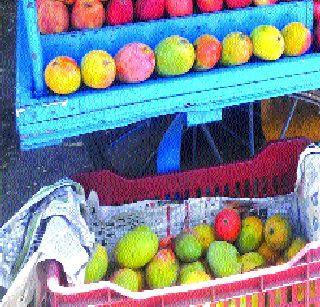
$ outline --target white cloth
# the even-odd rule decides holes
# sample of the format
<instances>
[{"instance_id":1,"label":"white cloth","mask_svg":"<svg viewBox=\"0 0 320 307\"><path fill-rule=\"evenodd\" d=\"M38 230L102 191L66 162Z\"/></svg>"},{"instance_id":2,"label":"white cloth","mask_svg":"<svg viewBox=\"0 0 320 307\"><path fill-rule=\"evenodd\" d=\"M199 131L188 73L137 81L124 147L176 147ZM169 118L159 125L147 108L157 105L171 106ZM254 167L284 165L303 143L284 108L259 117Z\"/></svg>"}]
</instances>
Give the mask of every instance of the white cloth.
<instances>
[{"instance_id":1,"label":"white cloth","mask_svg":"<svg viewBox=\"0 0 320 307\"><path fill-rule=\"evenodd\" d=\"M299 161L297 172L296 192L298 199L300 214L305 218L301 218L302 225L304 233L310 241L315 241L320 240L320 147L312 143L301 155Z\"/></svg>"},{"instance_id":2,"label":"white cloth","mask_svg":"<svg viewBox=\"0 0 320 307\"><path fill-rule=\"evenodd\" d=\"M0 230L0 274L0 284L8 289L0 306L12 307L28 306L36 293L36 304L41 301L42 289L36 267L45 260L54 259L62 264L63 268L66 273L68 281L71 285L78 285L83 284L84 278L85 266L88 261L94 245L94 238L81 214L81 207L85 207L85 197L83 189L80 185L69 180L62 180L52 186L43 188L8 222ZM15 231L18 226L20 238Z\"/></svg>"}]
</instances>

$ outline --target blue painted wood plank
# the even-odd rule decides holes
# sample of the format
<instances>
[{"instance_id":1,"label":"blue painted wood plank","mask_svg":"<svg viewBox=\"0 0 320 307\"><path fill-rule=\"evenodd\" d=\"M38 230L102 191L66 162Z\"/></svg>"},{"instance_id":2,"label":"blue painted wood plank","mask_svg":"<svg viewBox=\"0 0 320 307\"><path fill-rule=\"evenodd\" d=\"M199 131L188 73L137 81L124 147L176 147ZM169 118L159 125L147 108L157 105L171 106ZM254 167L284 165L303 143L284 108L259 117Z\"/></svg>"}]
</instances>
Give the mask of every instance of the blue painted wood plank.
<instances>
[{"instance_id":1,"label":"blue painted wood plank","mask_svg":"<svg viewBox=\"0 0 320 307\"><path fill-rule=\"evenodd\" d=\"M157 173L162 174L180 170L180 158L181 148L183 129L186 123L186 116L183 114L179 114L172 122L164 135L162 140L159 145L157 155Z\"/></svg>"},{"instance_id":2,"label":"blue painted wood plank","mask_svg":"<svg viewBox=\"0 0 320 307\"><path fill-rule=\"evenodd\" d=\"M50 139L68 137L100 130L112 129L118 124L112 121L113 115L111 110L97 111L89 117L84 114L68 118L60 119L55 121L30 124L20 127L20 132L26 138L22 140L22 144L29 144L36 147L38 143L44 144L46 139ZM213 96L211 92L206 93L208 101L206 104L208 109L215 110L227 105L231 106L246 103L249 98L251 101L265 99L269 97L278 97L278 91L268 92L263 91L261 85L255 87L253 83L251 94L247 93L230 99L221 101L213 101L209 98ZM283 78L283 80L275 79L273 85L279 89L285 94L307 90L309 88L315 88L320 86L320 71L311 75L315 78L308 78L308 75L302 75L297 79ZM125 125L143 119L143 115L139 114L140 109L128 105L125 113L124 111L122 124ZM150 109L149 117L154 117L157 111L153 113ZM199 102L204 95L199 94ZM181 97L176 97L172 100L177 100ZM164 111L169 114L170 109Z\"/></svg>"},{"instance_id":3,"label":"blue painted wood plank","mask_svg":"<svg viewBox=\"0 0 320 307\"><path fill-rule=\"evenodd\" d=\"M163 79L156 81L150 81L132 86L123 86L120 94L114 88L110 90L107 96L102 93L106 91L92 91L81 99L80 93L73 95L60 97L60 103L54 103L53 99L42 100L42 104L28 107L24 106L24 111L20 116L20 122L25 124L37 121L49 120L56 117L74 116L81 113L88 113L109 108L114 108L114 118L121 116L122 108L128 105L128 95L133 95L135 103L132 104L138 108L142 105L141 112L148 113L151 107L159 110L159 114L163 114L163 110L169 108L174 110L178 107L181 112L183 108L188 106L187 102L195 104L206 104L205 96L201 99L198 94L202 92L204 96L206 91L212 91L218 94L211 99L219 100L223 98L222 93L228 92L228 97L224 99L229 99L230 95L236 97L239 93L248 90L249 92L253 84L270 80L270 85L268 91L277 91L280 97L283 93L275 87L272 81L276 78L299 75L305 73L312 73L320 70L320 54L309 54L304 56L295 58L287 58L271 63L251 63L238 67L234 67L226 69L222 68L205 73L196 73L173 79ZM183 99L179 105L174 105L174 96L186 96L189 100ZM158 89L153 95L147 95L148 90L154 86ZM185 86L193 87L193 90L185 91ZM36 117L32 120L34 113ZM55 115L50 117L50 113ZM32 116L27 115L31 112ZM288 82L287 86L291 86Z\"/></svg>"},{"instance_id":4,"label":"blue painted wood plank","mask_svg":"<svg viewBox=\"0 0 320 307\"><path fill-rule=\"evenodd\" d=\"M21 0L18 2L22 2L22 10L18 10L20 14L24 14L26 30L26 34L28 39L29 54L28 54L32 62L32 69L34 85L34 92L36 96L40 96L44 93L45 85L43 75L43 57L44 55L41 43L40 37L40 33L38 27L38 20L36 6L36 0Z\"/></svg>"}]
</instances>

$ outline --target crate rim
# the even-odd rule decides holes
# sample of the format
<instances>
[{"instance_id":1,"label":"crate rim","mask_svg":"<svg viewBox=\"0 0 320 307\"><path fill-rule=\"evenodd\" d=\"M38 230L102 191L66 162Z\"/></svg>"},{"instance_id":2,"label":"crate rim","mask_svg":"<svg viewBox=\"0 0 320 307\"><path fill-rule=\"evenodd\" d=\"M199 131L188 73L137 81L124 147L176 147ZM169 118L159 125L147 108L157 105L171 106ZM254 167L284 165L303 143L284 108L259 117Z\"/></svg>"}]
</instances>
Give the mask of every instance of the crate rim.
<instances>
[{"instance_id":1,"label":"crate rim","mask_svg":"<svg viewBox=\"0 0 320 307\"><path fill-rule=\"evenodd\" d=\"M248 157L247 159L241 160L232 161L231 163L225 162L212 166L204 167L195 169L191 169L180 171L173 171L168 173L162 174L150 175L136 178L132 178L125 176L120 175L115 172L106 169L88 172L83 172L75 174L70 178L76 180L76 178L80 177L85 174L92 174L90 175L105 173L111 173L115 175L120 179L129 182L134 182L138 180L150 180L155 177L160 178L166 177L172 175L177 175L188 174L197 171L204 171L210 168L223 167L240 164L247 163L252 164L261 155L272 146L277 146L277 144L284 144L290 142L298 143L297 142L306 144L306 147L313 143L310 139L303 137L296 137L292 138L288 138L283 140L276 140L265 143L256 154L252 157Z\"/></svg>"},{"instance_id":2,"label":"crate rim","mask_svg":"<svg viewBox=\"0 0 320 307\"><path fill-rule=\"evenodd\" d=\"M64 296L80 294L104 289L105 290L112 290L130 299L137 300L147 300L156 297L188 292L188 291L201 290L217 286L228 284L258 277L262 278L265 276L278 273L283 272L291 268L309 252L320 248L320 240L308 243L297 255L288 262L281 265L277 265L248 272L240 274L232 275L228 277L214 279L209 281L187 285L174 286L161 289L147 290L140 292L133 292L117 285L109 281L101 281L97 283L86 284L79 286L69 287L60 285L58 275L58 266L53 262L49 262L48 267L49 275L48 273L47 283L48 289L51 293ZM258 291L266 291L272 289L273 287L260 290Z\"/></svg>"}]
</instances>

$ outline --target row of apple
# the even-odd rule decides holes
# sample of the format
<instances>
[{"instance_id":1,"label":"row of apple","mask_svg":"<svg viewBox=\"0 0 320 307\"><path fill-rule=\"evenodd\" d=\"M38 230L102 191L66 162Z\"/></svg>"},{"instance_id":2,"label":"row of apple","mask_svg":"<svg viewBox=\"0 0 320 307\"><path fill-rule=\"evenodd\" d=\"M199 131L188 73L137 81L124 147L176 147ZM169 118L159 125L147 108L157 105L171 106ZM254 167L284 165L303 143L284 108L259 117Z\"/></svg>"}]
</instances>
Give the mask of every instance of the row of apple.
<instances>
[{"instance_id":1,"label":"row of apple","mask_svg":"<svg viewBox=\"0 0 320 307\"><path fill-rule=\"evenodd\" d=\"M164 77L181 75L189 72L192 68L197 71L210 70L218 64L225 66L241 65L248 62L253 55L262 60L269 61L278 60L282 55L289 56L299 56L307 52L310 47L312 38L310 31L301 22L293 22L284 27L282 32L270 25L262 25L255 28L252 32L250 37L241 32L234 32L227 35L221 43L217 38L209 34L202 35L192 45L188 40L177 35L171 36L161 41L156 47L154 51L146 44L134 42L126 45L113 57L104 50L94 50L83 56L80 69L75 60L68 57L57 57L49 63L45 70L45 81L48 87L56 94L69 94L78 90L82 82L89 87L98 89L110 87L116 79L125 83L133 83L142 82L150 78L154 71L160 76Z\"/></svg>"},{"instance_id":2,"label":"row of apple","mask_svg":"<svg viewBox=\"0 0 320 307\"><path fill-rule=\"evenodd\" d=\"M94 29L101 28L105 23L109 25L120 25L136 21L146 21L160 19L166 16L171 17L177 17L191 15L195 12L194 6L198 11L206 13L223 10L224 2L229 9L248 7L250 4L261 5L275 4L278 0L136 0L108 0L37 0L38 22L39 29L42 34L49 34L62 32L66 32L70 27L70 22L72 28L81 30L86 29Z\"/></svg>"}]
</instances>

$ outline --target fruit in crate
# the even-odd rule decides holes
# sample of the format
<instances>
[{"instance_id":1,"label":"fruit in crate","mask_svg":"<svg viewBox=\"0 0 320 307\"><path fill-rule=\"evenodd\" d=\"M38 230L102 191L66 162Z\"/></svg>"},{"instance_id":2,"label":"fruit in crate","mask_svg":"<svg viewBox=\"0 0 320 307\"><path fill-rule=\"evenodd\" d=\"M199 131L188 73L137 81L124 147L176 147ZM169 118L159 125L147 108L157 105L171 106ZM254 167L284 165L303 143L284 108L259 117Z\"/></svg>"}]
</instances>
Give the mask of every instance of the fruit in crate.
<instances>
[{"instance_id":1,"label":"fruit in crate","mask_svg":"<svg viewBox=\"0 0 320 307\"><path fill-rule=\"evenodd\" d=\"M262 25L257 27L252 31L251 35L251 39L253 43L253 54L260 59L268 61L272 61L276 60L280 58L284 51L284 39L280 31L276 27L269 25Z\"/></svg>"},{"instance_id":2,"label":"fruit in crate","mask_svg":"<svg viewBox=\"0 0 320 307\"><path fill-rule=\"evenodd\" d=\"M237 238L240 232L241 226L241 220L239 215L237 211L232 209L222 209L216 216L214 222L214 227L215 233L218 239L230 242L234 242Z\"/></svg>"},{"instance_id":3,"label":"fruit in crate","mask_svg":"<svg viewBox=\"0 0 320 307\"><path fill-rule=\"evenodd\" d=\"M231 9L242 8L250 6L252 2L252 0L226 0L225 2L228 7L229 8Z\"/></svg>"},{"instance_id":4,"label":"fruit in crate","mask_svg":"<svg viewBox=\"0 0 320 307\"><path fill-rule=\"evenodd\" d=\"M45 82L48 87L56 94L70 94L76 91L80 87L81 83L81 74L80 69L77 64L76 61L69 57L64 56L60 56L52 60L47 66L44 73L45 77Z\"/></svg>"},{"instance_id":5,"label":"fruit in crate","mask_svg":"<svg viewBox=\"0 0 320 307\"><path fill-rule=\"evenodd\" d=\"M277 0L253 0L253 3L257 6L272 5L277 3L279 1Z\"/></svg>"},{"instance_id":6,"label":"fruit in crate","mask_svg":"<svg viewBox=\"0 0 320 307\"><path fill-rule=\"evenodd\" d=\"M193 0L165 0L165 7L167 12L171 17L175 17L191 15L193 12Z\"/></svg>"},{"instance_id":7,"label":"fruit in crate","mask_svg":"<svg viewBox=\"0 0 320 307\"><path fill-rule=\"evenodd\" d=\"M222 46L218 39L208 34L204 35L203 35L196 40L194 44L195 51L196 57L194 65L195 70L207 70L212 68L217 64L221 57L222 47Z\"/></svg>"},{"instance_id":8,"label":"fruit in crate","mask_svg":"<svg viewBox=\"0 0 320 307\"><path fill-rule=\"evenodd\" d=\"M319 23L320 19L320 2L316 1L314 1L314 18L317 23Z\"/></svg>"},{"instance_id":9,"label":"fruit in crate","mask_svg":"<svg viewBox=\"0 0 320 307\"><path fill-rule=\"evenodd\" d=\"M315 36L317 44L318 50L320 47L320 25L319 23L316 27L315 34Z\"/></svg>"},{"instance_id":10,"label":"fruit in crate","mask_svg":"<svg viewBox=\"0 0 320 307\"><path fill-rule=\"evenodd\" d=\"M158 238L155 233L153 233L149 227L145 226L138 226L123 237L119 240L115 248L115 257L118 263L122 267L136 269L140 268L146 265L154 256L157 252L159 243Z\"/></svg>"},{"instance_id":11,"label":"fruit in crate","mask_svg":"<svg viewBox=\"0 0 320 307\"><path fill-rule=\"evenodd\" d=\"M138 288L139 290L137 291L142 291L144 289L145 285L145 275L144 271L140 270L136 270L135 272L137 273L138 279Z\"/></svg>"},{"instance_id":12,"label":"fruit in crate","mask_svg":"<svg viewBox=\"0 0 320 307\"><path fill-rule=\"evenodd\" d=\"M137 0L135 4L135 14L138 20L144 21L153 20L159 19L163 17L165 10L165 0Z\"/></svg>"},{"instance_id":13,"label":"fruit in crate","mask_svg":"<svg viewBox=\"0 0 320 307\"><path fill-rule=\"evenodd\" d=\"M178 276L178 272L179 266L175 256L172 250L168 249L161 249L157 254L146 267L146 281L148 285L151 289L154 289L168 287L175 285Z\"/></svg>"},{"instance_id":14,"label":"fruit in crate","mask_svg":"<svg viewBox=\"0 0 320 307\"><path fill-rule=\"evenodd\" d=\"M76 0L76 1L72 9L71 18L71 23L74 29L88 29L101 28L105 20L105 13L104 8L102 4L99 0Z\"/></svg>"},{"instance_id":15,"label":"fruit in crate","mask_svg":"<svg viewBox=\"0 0 320 307\"><path fill-rule=\"evenodd\" d=\"M180 282L181 284L183 279L184 281L186 276L187 275L192 272L197 271L201 271L206 272L206 270L204 266L200 261L198 261L191 263L182 265L180 269L179 276Z\"/></svg>"},{"instance_id":16,"label":"fruit in crate","mask_svg":"<svg viewBox=\"0 0 320 307\"><path fill-rule=\"evenodd\" d=\"M100 281L106 275L108 267L108 255L106 250L102 245L98 244L97 244L91 258L87 264L85 270L85 283L89 283L96 282Z\"/></svg>"},{"instance_id":17,"label":"fruit in crate","mask_svg":"<svg viewBox=\"0 0 320 307\"><path fill-rule=\"evenodd\" d=\"M305 247L307 243L305 239L301 237L298 237L294 239L291 244L287 250L285 254L285 258L286 260L290 260L291 259Z\"/></svg>"},{"instance_id":18,"label":"fruit in crate","mask_svg":"<svg viewBox=\"0 0 320 307\"><path fill-rule=\"evenodd\" d=\"M181 281L181 285L186 284L190 284L197 283L201 282L210 281L211 279L210 275L209 275L205 272L201 270L197 270L195 271L189 272L183 276L180 281Z\"/></svg>"},{"instance_id":19,"label":"fruit in crate","mask_svg":"<svg viewBox=\"0 0 320 307\"><path fill-rule=\"evenodd\" d=\"M227 306L230 307L237 307L237 306L241 307L245 307L247 306L247 302L246 297L242 296L241 298L240 296L240 305L237 305L236 300L234 299L230 299L232 300L227 301ZM254 307L258 307L259 305L259 298L257 294L253 294L251 297L251 306ZM224 303L223 302L219 302L214 306L217 307L225 307Z\"/></svg>"},{"instance_id":20,"label":"fruit in crate","mask_svg":"<svg viewBox=\"0 0 320 307\"><path fill-rule=\"evenodd\" d=\"M44 0L40 2L37 2L38 16L38 25L40 33L45 34L50 34L64 32L68 30L69 26L69 14L66 5L61 2L48 0Z\"/></svg>"},{"instance_id":21,"label":"fruit in crate","mask_svg":"<svg viewBox=\"0 0 320 307\"><path fill-rule=\"evenodd\" d=\"M304 284L298 284L297 287L297 299L299 303L304 302L305 300L305 294L307 290L307 286ZM309 285L310 293L310 299L315 299L316 297L316 286L315 281L310 281ZM310 307L315 307L319 305L311 304Z\"/></svg>"},{"instance_id":22,"label":"fruit in crate","mask_svg":"<svg viewBox=\"0 0 320 307\"><path fill-rule=\"evenodd\" d=\"M248 62L252 56L253 48L252 42L248 36L241 32L234 32L227 35L223 40L222 44L222 48L221 63L226 66L236 65L240 65Z\"/></svg>"},{"instance_id":23,"label":"fruit in crate","mask_svg":"<svg viewBox=\"0 0 320 307\"><path fill-rule=\"evenodd\" d=\"M268 246L273 249L278 251L282 251L286 249L290 245L292 238L292 228L289 220L285 217L279 214L276 214L271 217L267 219L264 230L265 240Z\"/></svg>"},{"instance_id":24,"label":"fruit in crate","mask_svg":"<svg viewBox=\"0 0 320 307\"><path fill-rule=\"evenodd\" d=\"M179 260L183 262L192 262L196 261L201 257L202 253L202 246L200 242L196 237L196 236L190 233L181 233L175 240L175 253Z\"/></svg>"},{"instance_id":25,"label":"fruit in crate","mask_svg":"<svg viewBox=\"0 0 320 307\"><path fill-rule=\"evenodd\" d=\"M242 252L242 254L254 251L259 247L262 240L263 234L263 224L261 220L257 217L253 216L249 216L243 220L242 221L241 229L237 242L238 249L241 254Z\"/></svg>"},{"instance_id":26,"label":"fruit in crate","mask_svg":"<svg viewBox=\"0 0 320 307\"><path fill-rule=\"evenodd\" d=\"M134 9L133 8L133 1L131 0L110 0L110 1L107 6L106 13L106 19L108 24L111 25L119 25L128 23L132 22Z\"/></svg>"},{"instance_id":27,"label":"fruit in crate","mask_svg":"<svg viewBox=\"0 0 320 307\"><path fill-rule=\"evenodd\" d=\"M128 290L136 292L139 291L139 278L137 272L131 269L126 268L118 270L114 273L110 280L112 282Z\"/></svg>"},{"instance_id":28,"label":"fruit in crate","mask_svg":"<svg viewBox=\"0 0 320 307\"><path fill-rule=\"evenodd\" d=\"M56 1L60 1L67 5L73 5L74 4L76 0L58 0Z\"/></svg>"},{"instance_id":29,"label":"fruit in crate","mask_svg":"<svg viewBox=\"0 0 320 307\"><path fill-rule=\"evenodd\" d=\"M100 89L109 87L115 79L116 73L116 68L115 63L112 57L106 52L102 50L93 50L85 55L82 60L81 65L81 70L83 82L89 87Z\"/></svg>"},{"instance_id":30,"label":"fruit in crate","mask_svg":"<svg viewBox=\"0 0 320 307\"><path fill-rule=\"evenodd\" d=\"M242 272L246 272L251 271L264 266L265 264L265 260L263 256L256 252L249 252L240 257L242 266Z\"/></svg>"},{"instance_id":31,"label":"fruit in crate","mask_svg":"<svg viewBox=\"0 0 320 307\"><path fill-rule=\"evenodd\" d=\"M286 263L287 262L285 258L285 257L282 256L278 258L276 262L276 265L281 265Z\"/></svg>"},{"instance_id":32,"label":"fruit in crate","mask_svg":"<svg viewBox=\"0 0 320 307\"><path fill-rule=\"evenodd\" d=\"M155 67L155 56L153 50L148 46L144 44L140 43L130 43L125 46L116 54L115 59L117 74L117 76L121 81L129 83L142 82L149 78L153 72Z\"/></svg>"},{"instance_id":33,"label":"fruit in crate","mask_svg":"<svg viewBox=\"0 0 320 307\"><path fill-rule=\"evenodd\" d=\"M210 246L207 255L207 260L209 264L211 270L215 277L226 277L232 275L241 273L241 264L238 259L239 254L235 247L231 244L225 241L214 241Z\"/></svg>"},{"instance_id":34,"label":"fruit in crate","mask_svg":"<svg viewBox=\"0 0 320 307\"><path fill-rule=\"evenodd\" d=\"M304 24L297 22L293 22L283 27L282 34L285 42L284 55L289 56L299 56L307 52L311 46L312 38L310 30L304 26Z\"/></svg>"},{"instance_id":35,"label":"fruit in crate","mask_svg":"<svg viewBox=\"0 0 320 307\"><path fill-rule=\"evenodd\" d=\"M267 245L266 242L263 242L258 249L257 252L265 258L266 262L268 265L272 265L276 264L276 262L280 257L280 253L279 255L278 251L274 250Z\"/></svg>"},{"instance_id":36,"label":"fruit in crate","mask_svg":"<svg viewBox=\"0 0 320 307\"><path fill-rule=\"evenodd\" d=\"M192 67L194 63L195 58L195 54L193 45L186 39L176 35L174 35L165 39L158 44L155 49L156 59L156 70L160 76L168 76L181 75L187 73Z\"/></svg>"},{"instance_id":37,"label":"fruit in crate","mask_svg":"<svg viewBox=\"0 0 320 307\"><path fill-rule=\"evenodd\" d=\"M212 226L207 224L199 224L192 229L192 232L196 237L200 243L202 247L202 255L205 255L210 245L215 239L214 231Z\"/></svg>"},{"instance_id":38,"label":"fruit in crate","mask_svg":"<svg viewBox=\"0 0 320 307\"><path fill-rule=\"evenodd\" d=\"M222 10L223 6L223 0L197 0L197 4L200 11L204 13L211 12L219 11Z\"/></svg>"}]
</instances>

